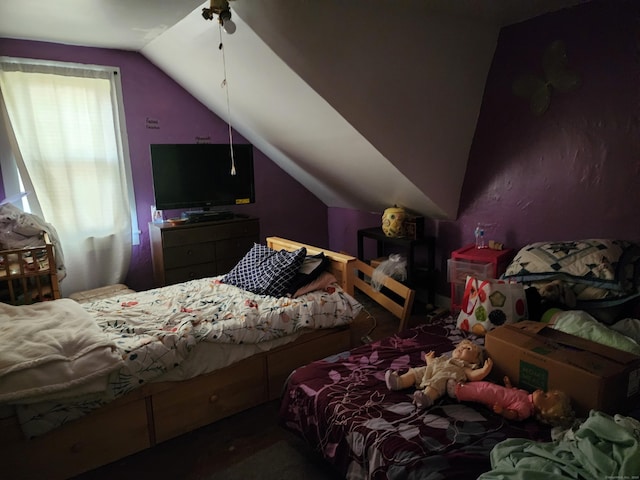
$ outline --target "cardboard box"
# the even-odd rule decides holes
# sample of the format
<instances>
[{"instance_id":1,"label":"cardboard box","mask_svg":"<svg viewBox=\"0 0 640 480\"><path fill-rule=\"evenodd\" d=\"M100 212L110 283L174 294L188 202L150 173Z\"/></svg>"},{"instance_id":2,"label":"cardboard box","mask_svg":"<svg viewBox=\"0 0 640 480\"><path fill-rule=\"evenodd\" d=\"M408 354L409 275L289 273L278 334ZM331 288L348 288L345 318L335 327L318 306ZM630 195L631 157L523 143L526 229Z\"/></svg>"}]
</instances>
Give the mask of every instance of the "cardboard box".
<instances>
[{"instance_id":1,"label":"cardboard box","mask_svg":"<svg viewBox=\"0 0 640 480\"><path fill-rule=\"evenodd\" d=\"M531 321L523 321L518 323L504 325L488 332L485 338L486 351L494 363L491 378L501 383L504 376L508 376L514 385L530 391L556 389L566 392L571 397L573 408L579 416L586 416L592 408L611 414L624 414L640 405L640 356L625 352L556 330L543 323Z\"/></svg>"}]
</instances>

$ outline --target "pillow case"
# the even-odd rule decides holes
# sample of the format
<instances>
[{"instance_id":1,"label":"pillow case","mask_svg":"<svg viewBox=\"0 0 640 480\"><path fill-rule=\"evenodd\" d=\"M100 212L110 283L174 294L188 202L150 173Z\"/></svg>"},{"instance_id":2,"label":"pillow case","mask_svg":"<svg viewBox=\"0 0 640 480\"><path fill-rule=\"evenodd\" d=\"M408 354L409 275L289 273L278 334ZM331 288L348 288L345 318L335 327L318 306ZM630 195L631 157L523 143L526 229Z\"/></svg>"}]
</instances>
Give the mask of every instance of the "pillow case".
<instances>
[{"instance_id":1,"label":"pillow case","mask_svg":"<svg viewBox=\"0 0 640 480\"><path fill-rule=\"evenodd\" d=\"M304 259L302 264L291 282L288 293L292 294L307 284L313 281L320 276L321 273L326 270L331 260L322 253L311 256L307 255Z\"/></svg>"},{"instance_id":2,"label":"pillow case","mask_svg":"<svg viewBox=\"0 0 640 480\"><path fill-rule=\"evenodd\" d=\"M327 271L323 271L316 279L298 289L293 295L294 298L296 298L310 292L318 290L323 290L333 283L337 283L337 279L335 277L331 272Z\"/></svg>"},{"instance_id":3,"label":"pillow case","mask_svg":"<svg viewBox=\"0 0 640 480\"><path fill-rule=\"evenodd\" d=\"M503 280L489 279L480 279L474 276L467 276L462 304L457 323L459 329L481 335L497 327L507 323L514 323L524 319L526 315L526 298L523 285L518 283L509 283Z\"/></svg>"},{"instance_id":4,"label":"pillow case","mask_svg":"<svg viewBox=\"0 0 640 480\"><path fill-rule=\"evenodd\" d=\"M301 248L292 252L284 250L277 251L260 244L254 244L250 251L239 261L229 273L222 278L223 283L233 285L253 293L281 297L286 295L293 279L300 267L306 255L306 248Z\"/></svg>"},{"instance_id":5,"label":"pillow case","mask_svg":"<svg viewBox=\"0 0 640 480\"><path fill-rule=\"evenodd\" d=\"M559 242L540 242L527 245L521 249L506 269L503 278L523 282L548 281L558 279L571 283L586 285L600 289L604 289L618 294L631 292L637 286L638 268L640 256L640 245L622 240L596 239L583 240ZM602 298L602 291L595 294Z\"/></svg>"}]
</instances>

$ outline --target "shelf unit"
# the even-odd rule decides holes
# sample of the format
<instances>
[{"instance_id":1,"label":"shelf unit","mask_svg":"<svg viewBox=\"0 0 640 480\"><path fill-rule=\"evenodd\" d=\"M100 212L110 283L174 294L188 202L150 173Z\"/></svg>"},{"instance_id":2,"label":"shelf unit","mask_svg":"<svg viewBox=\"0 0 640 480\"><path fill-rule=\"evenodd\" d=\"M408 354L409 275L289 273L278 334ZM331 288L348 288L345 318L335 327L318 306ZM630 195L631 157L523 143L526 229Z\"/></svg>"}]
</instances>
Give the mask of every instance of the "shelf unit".
<instances>
[{"instance_id":1,"label":"shelf unit","mask_svg":"<svg viewBox=\"0 0 640 480\"><path fill-rule=\"evenodd\" d=\"M357 234L358 254L359 259L366 262L365 255L365 238L376 242L376 253L378 258L386 255L390 252L402 254L407 260L407 276L405 284L416 291L416 298L427 303L433 304L435 299L435 236L424 236L413 239L406 237L387 237L380 226L358 230ZM424 250L424 261L415 260L419 250Z\"/></svg>"}]
</instances>

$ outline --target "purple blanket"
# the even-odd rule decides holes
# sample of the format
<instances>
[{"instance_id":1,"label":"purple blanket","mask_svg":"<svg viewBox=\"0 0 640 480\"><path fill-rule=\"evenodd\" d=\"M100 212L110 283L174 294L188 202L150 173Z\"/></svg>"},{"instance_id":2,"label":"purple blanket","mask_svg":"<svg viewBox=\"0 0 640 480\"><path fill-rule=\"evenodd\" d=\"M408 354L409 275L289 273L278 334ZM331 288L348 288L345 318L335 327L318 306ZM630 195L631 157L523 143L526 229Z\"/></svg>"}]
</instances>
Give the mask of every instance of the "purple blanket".
<instances>
[{"instance_id":1,"label":"purple blanket","mask_svg":"<svg viewBox=\"0 0 640 480\"><path fill-rule=\"evenodd\" d=\"M432 349L438 355L448 352L465 334L455 328L455 320L449 318L434 324L417 327L372 344L309 364L296 370L289 379L283 397L280 410L281 425L295 433L337 469L345 478L362 479L437 478L473 478L490 469L489 453L495 444L509 437L516 437L545 441L550 439L549 428L532 419L511 423L479 404L462 404L447 397L425 410L419 410L411 403L413 390L389 391L384 383L384 373L388 368L404 371L409 367L424 364L424 355ZM471 337L475 342L483 340Z\"/></svg>"}]
</instances>

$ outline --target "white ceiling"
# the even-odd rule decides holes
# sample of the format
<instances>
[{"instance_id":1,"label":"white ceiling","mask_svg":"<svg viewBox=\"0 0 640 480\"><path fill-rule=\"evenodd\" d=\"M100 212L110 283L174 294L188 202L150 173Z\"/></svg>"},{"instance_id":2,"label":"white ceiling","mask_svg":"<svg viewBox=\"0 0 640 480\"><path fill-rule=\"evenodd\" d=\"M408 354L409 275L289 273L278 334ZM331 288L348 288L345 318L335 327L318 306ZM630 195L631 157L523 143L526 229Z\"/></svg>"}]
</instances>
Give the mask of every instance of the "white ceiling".
<instances>
[{"instance_id":1,"label":"white ceiling","mask_svg":"<svg viewBox=\"0 0 640 480\"><path fill-rule=\"evenodd\" d=\"M433 218L450 219L457 217L458 201L486 79L500 27L585 1L575 0L406 0L391 3L380 0L260 0L232 0L231 7L237 30L232 36L220 31L216 21L205 21L200 12L208 3L197 0L2 0L0 7L0 37L16 38L139 51L218 115L227 121L226 91L219 86L225 75L219 45L222 34L233 127L328 205L378 212L392 204L400 204Z\"/></svg>"}]
</instances>

